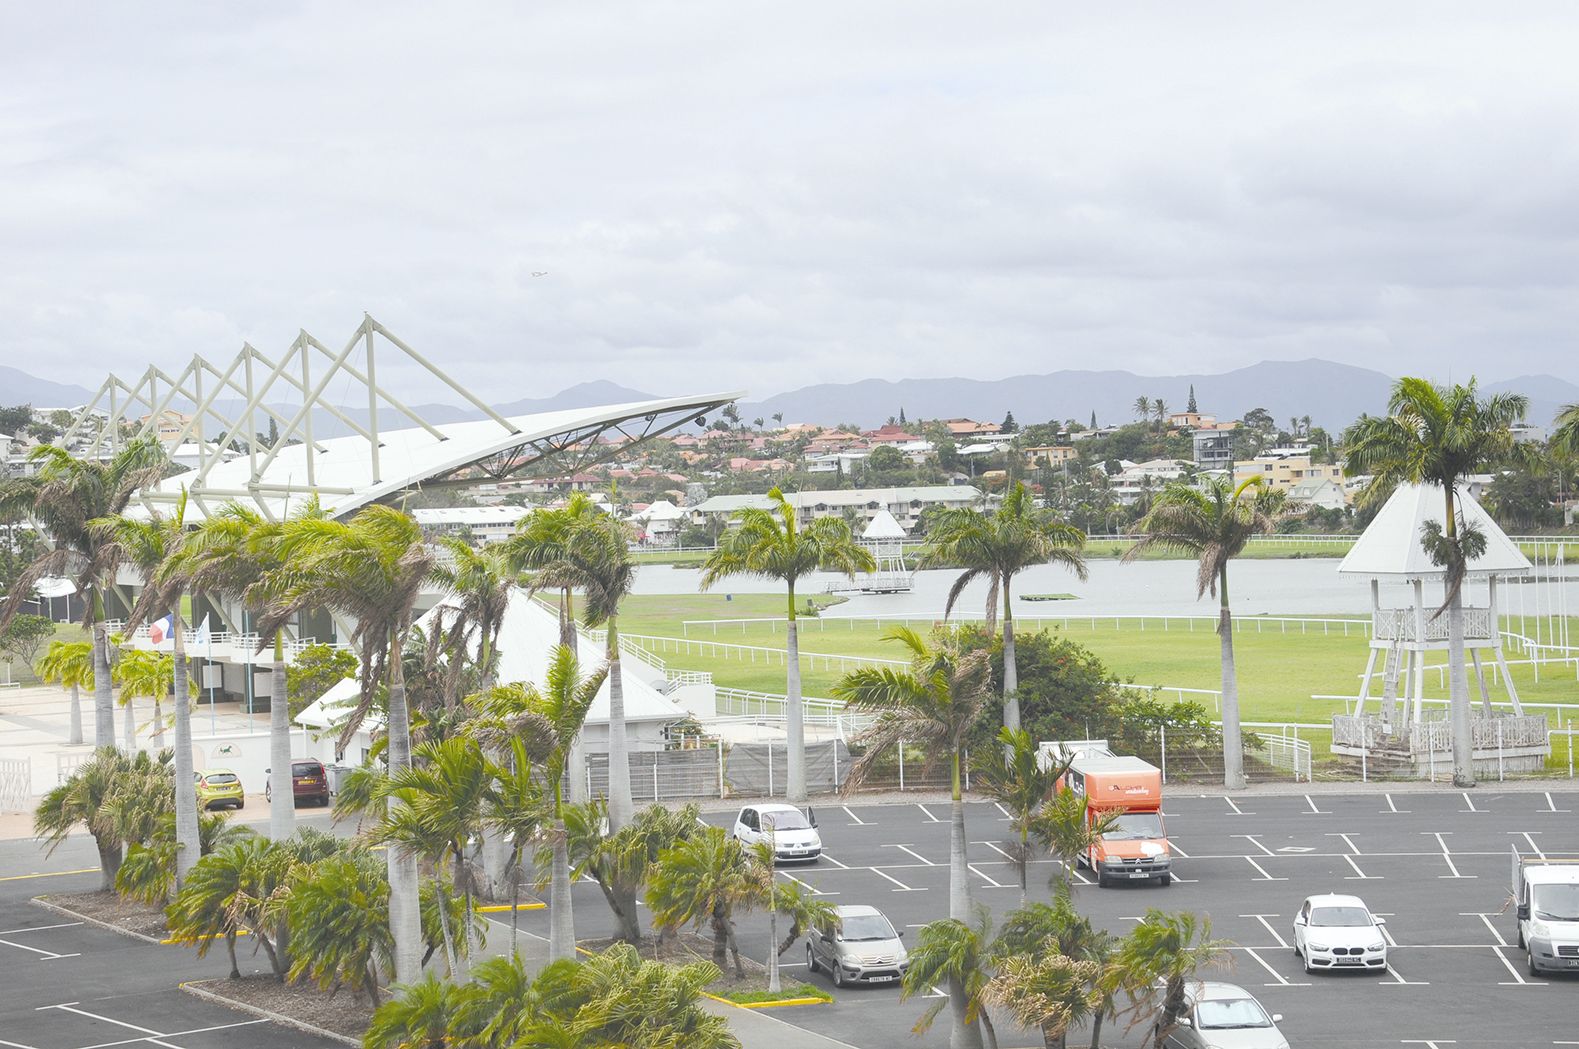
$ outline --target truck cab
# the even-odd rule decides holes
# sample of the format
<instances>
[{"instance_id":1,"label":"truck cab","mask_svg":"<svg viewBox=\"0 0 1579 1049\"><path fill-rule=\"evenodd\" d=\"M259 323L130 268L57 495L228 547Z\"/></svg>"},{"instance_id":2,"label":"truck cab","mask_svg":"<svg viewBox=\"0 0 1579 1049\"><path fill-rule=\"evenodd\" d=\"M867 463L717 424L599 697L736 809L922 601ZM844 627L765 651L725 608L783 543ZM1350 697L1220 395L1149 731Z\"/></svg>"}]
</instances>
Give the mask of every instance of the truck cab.
<instances>
[{"instance_id":1,"label":"truck cab","mask_svg":"<svg viewBox=\"0 0 1579 1049\"><path fill-rule=\"evenodd\" d=\"M1551 972L1579 971L1579 858L1560 858L1520 855L1515 847L1512 856L1512 879L1511 892L1516 911L1518 946L1526 950L1529 974L1536 975Z\"/></svg>"},{"instance_id":2,"label":"truck cab","mask_svg":"<svg viewBox=\"0 0 1579 1049\"><path fill-rule=\"evenodd\" d=\"M1117 882L1150 881L1165 887L1172 884L1171 854L1162 813L1162 777L1159 768L1134 756L1117 756L1090 741L1055 745L1054 754L1067 753L1069 764L1059 784L1086 798L1087 820L1093 824L1110 813L1114 824L1088 850L1082 860L1102 887Z\"/></svg>"}]
</instances>

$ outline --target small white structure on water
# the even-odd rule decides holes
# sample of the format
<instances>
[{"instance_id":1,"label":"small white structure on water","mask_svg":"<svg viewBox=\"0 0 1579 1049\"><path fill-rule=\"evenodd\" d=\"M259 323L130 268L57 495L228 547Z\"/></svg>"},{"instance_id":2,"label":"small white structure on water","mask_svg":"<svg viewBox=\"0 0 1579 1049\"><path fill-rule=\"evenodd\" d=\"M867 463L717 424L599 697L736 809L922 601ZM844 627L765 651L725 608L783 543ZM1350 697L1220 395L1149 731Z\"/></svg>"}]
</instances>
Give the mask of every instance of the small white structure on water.
<instances>
[{"instance_id":1,"label":"small white structure on water","mask_svg":"<svg viewBox=\"0 0 1579 1049\"><path fill-rule=\"evenodd\" d=\"M878 564L875 572L857 578L857 585L863 593L893 593L910 592L913 584L913 572L905 562L903 544L907 534L902 526L888 509L881 508L862 532L861 542Z\"/></svg>"},{"instance_id":2,"label":"small white structure on water","mask_svg":"<svg viewBox=\"0 0 1579 1049\"><path fill-rule=\"evenodd\" d=\"M1451 768L1452 737L1446 698L1426 699L1426 670L1435 670L1444 687L1450 671L1436 669L1444 663L1449 644L1448 612L1436 613L1447 599L1445 569L1433 563L1421 544L1426 522L1443 522L1444 497L1438 485L1400 485L1338 567L1340 574L1370 581L1372 626L1367 663L1353 708L1333 718L1333 752L1388 763L1410 762L1421 776ZM1480 700L1472 721L1476 769L1489 773L1536 770L1542 766L1549 751L1546 718L1525 716L1501 647L1499 580L1528 576L1531 563L1468 492L1460 490L1455 502L1463 523L1485 534L1486 549L1468 565L1461 593L1465 658L1470 661ZM1487 663L1496 664L1492 673L1512 710L1495 711L1487 681ZM1427 664L1428 653L1443 653L1439 661ZM1374 697L1377 712L1366 709Z\"/></svg>"}]
</instances>

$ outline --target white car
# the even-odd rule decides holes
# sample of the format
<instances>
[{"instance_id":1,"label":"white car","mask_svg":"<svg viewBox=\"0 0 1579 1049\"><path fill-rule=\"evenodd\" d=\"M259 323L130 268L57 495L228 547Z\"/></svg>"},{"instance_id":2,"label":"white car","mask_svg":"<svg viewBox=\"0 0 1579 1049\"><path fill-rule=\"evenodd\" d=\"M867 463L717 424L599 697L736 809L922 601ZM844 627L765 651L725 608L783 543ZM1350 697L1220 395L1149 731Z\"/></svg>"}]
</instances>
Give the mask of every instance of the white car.
<instances>
[{"instance_id":1,"label":"white car","mask_svg":"<svg viewBox=\"0 0 1579 1049\"><path fill-rule=\"evenodd\" d=\"M1188 987L1185 992L1186 1010L1164 1036L1160 1044L1170 1049L1288 1049L1288 1043L1277 1027L1282 1015L1269 1015L1254 997L1238 986L1219 982L1203 982ZM1160 1023L1153 1030L1153 1037L1160 1033Z\"/></svg>"},{"instance_id":2,"label":"white car","mask_svg":"<svg viewBox=\"0 0 1579 1049\"><path fill-rule=\"evenodd\" d=\"M816 828L815 818L788 804L764 803L744 806L740 811L733 827L733 837L744 843L772 842L777 862L817 862L822 850L822 844Z\"/></svg>"},{"instance_id":3,"label":"white car","mask_svg":"<svg viewBox=\"0 0 1579 1049\"><path fill-rule=\"evenodd\" d=\"M1385 920L1374 916L1363 901L1356 896L1328 894L1309 897L1303 903L1293 922L1294 952L1301 958L1305 972L1342 969L1384 971L1387 965L1387 942L1382 930Z\"/></svg>"}]
</instances>

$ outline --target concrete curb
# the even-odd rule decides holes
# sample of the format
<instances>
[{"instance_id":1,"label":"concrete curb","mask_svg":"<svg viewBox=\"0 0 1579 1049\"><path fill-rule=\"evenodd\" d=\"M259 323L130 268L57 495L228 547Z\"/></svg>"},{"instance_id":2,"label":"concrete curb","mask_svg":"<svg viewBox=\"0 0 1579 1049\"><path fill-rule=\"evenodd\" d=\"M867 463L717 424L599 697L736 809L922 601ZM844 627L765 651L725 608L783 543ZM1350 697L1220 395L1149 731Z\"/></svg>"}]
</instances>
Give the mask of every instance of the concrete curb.
<instances>
[{"instance_id":1,"label":"concrete curb","mask_svg":"<svg viewBox=\"0 0 1579 1049\"><path fill-rule=\"evenodd\" d=\"M833 999L805 997L781 999L754 1003L740 1003L704 990L699 993L704 997L727 1006L747 1010L766 1009L793 1006L816 1005L833 1005Z\"/></svg>"},{"instance_id":2,"label":"concrete curb","mask_svg":"<svg viewBox=\"0 0 1579 1049\"><path fill-rule=\"evenodd\" d=\"M362 1041L324 1029L297 1019L231 998L203 988L199 984L213 981L183 982L178 985L181 991L208 1002L267 1020L274 1023L347 1045L361 1047Z\"/></svg>"},{"instance_id":3,"label":"concrete curb","mask_svg":"<svg viewBox=\"0 0 1579 1049\"><path fill-rule=\"evenodd\" d=\"M55 903L42 896L31 897L30 902L46 910L84 922L116 933L134 939L158 946L163 945L161 940L116 925Z\"/></svg>"}]
</instances>

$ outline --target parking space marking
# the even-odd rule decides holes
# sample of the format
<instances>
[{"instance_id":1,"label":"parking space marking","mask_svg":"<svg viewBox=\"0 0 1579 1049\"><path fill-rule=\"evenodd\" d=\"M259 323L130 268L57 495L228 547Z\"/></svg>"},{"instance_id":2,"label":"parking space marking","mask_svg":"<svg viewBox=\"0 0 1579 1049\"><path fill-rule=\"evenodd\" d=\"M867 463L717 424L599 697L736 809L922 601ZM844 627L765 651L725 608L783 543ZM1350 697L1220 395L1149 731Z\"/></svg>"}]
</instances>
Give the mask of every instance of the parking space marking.
<instances>
[{"instance_id":1,"label":"parking space marking","mask_svg":"<svg viewBox=\"0 0 1579 1049\"><path fill-rule=\"evenodd\" d=\"M1477 875L1462 875L1454 863L1444 839L1444 835L1449 835L1454 832L1420 832L1428 836L1435 836L1442 851L1441 855L1452 873L1448 875L1438 875L1439 879L1470 879L1477 878Z\"/></svg>"},{"instance_id":2,"label":"parking space marking","mask_svg":"<svg viewBox=\"0 0 1579 1049\"><path fill-rule=\"evenodd\" d=\"M995 806L1002 815L998 821L1001 822L1008 821L1012 822L1013 817L1001 803L994 802Z\"/></svg>"},{"instance_id":3,"label":"parking space marking","mask_svg":"<svg viewBox=\"0 0 1579 1049\"><path fill-rule=\"evenodd\" d=\"M1392 814L1408 814L1413 810L1398 810L1390 794L1388 792L1384 797L1388 805L1388 811Z\"/></svg>"},{"instance_id":4,"label":"parking space marking","mask_svg":"<svg viewBox=\"0 0 1579 1049\"><path fill-rule=\"evenodd\" d=\"M926 866L938 866L936 864L915 852L908 844L885 844L881 847L890 847L899 849L905 852Z\"/></svg>"},{"instance_id":5,"label":"parking space marking","mask_svg":"<svg viewBox=\"0 0 1579 1049\"><path fill-rule=\"evenodd\" d=\"M1566 809L1559 809L1555 806L1551 792L1544 792L1544 796L1548 804L1548 810L1544 810L1550 813L1567 813L1572 810ZM1579 1043L1556 1043L1559 1044L1579 1044Z\"/></svg>"},{"instance_id":6,"label":"parking space marking","mask_svg":"<svg viewBox=\"0 0 1579 1049\"><path fill-rule=\"evenodd\" d=\"M839 892L830 892L821 890L814 886L784 871L777 871L778 874L808 890L815 896L824 896L839 895Z\"/></svg>"},{"instance_id":7,"label":"parking space marking","mask_svg":"<svg viewBox=\"0 0 1579 1049\"><path fill-rule=\"evenodd\" d=\"M1308 983L1295 984L1285 978L1259 955L1255 949L1244 946L1243 951L1259 964L1276 980L1276 984L1267 984L1264 986L1312 986Z\"/></svg>"},{"instance_id":8,"label":"parking space marking","mask_svg":"<svg viewBox=\"0 0 1579 1049\"><path fill-rule=\"evenodd\" d=\"M1245 812L1239 808L1231 797L1224 795L1223 799L1230 807L1233 811L1233 815L1254 815L1254 812Z\"/></svg>"},{"instance_id":9,"label":"parking space marking","mask_svg":"<svg viewBox=\"0 0 1579 1049\"><path fill-rule=\"evenodd\" d=\"M1290 945L1266 919L1280 916L1276 914L1240 914L1240 918L1255 918L1273 937L1281 948L1289 949Z\"/></svg>"},{"instance_id":10,"label":"parking space marking","mask_svg":"<svg viewBox=\"0 0 1579 1049\"><path fill-rule=\"evenodd\" d=\"M1184 851L1178 844L1178 840L1170 835L1168 839L1168 844L1171 851L1183 858L1190 858L1189 854Z\"/></svg>"},{"instance_id":11,"label":"parking space marking","mask_svg":"<svg viewBox=\"0 0 1579 1049\"><path fill-rule=\"evenodd\" d=\"M161 1036L165 1038L177 1038L191 1035L208 1033L271 1022L266 1019L254 1019L250 1020L171 1033ZM125 1039L109 1042L99 1043L81 1048L83 1049L111 1049L115 1047L133 1045L146 1041L153 1041L148 1037L143 1038Z\"/></svg>"},{"instance_id":12,"label":"parking space marking","mask_svg":"<svg viewBox=\"0 0 1579 1049\"><path fill-rule=\"evenodd\" d=\"M1389 960L1385 966L1387 973L1393 977L1396 983L1387 983L1383 981L1382 986L1429 986L1429 982L1421 981L1409 981L1403 978L1397 971Z\"/></svg>"},{"instance_id":13,"label":"parking space marking","mask_svg":"<svg viewBox=\"0 0 1579 1049\"><path fill-rule=\"evenodd\" d=\"M936 823L945 822L940 820L925 807L927 806L917 803L917 807L926 815L931 822Z\"/></svg>"},{"instance_id":14,"label":"parking space marking","mask_svg":"<svg viewBox=\"0 0 1579 1049\"><path fill-rule=\"evenodd\" d=\"M1242 857L1263 876L1255 880L1278 881L1284 881L1289 880L1285 877L1277 877L1271 876L1251 855Z\"/></svg>"},{"instance_id":15,"label":"parking space marking","mask_svg":"<svg viewBox=\"0 0 1579 1049\"><path fill-rule=\"evenodd\" d=\"M1382 925L1378 927L1385 942L1389 947L1398 947L1399 945L1391 934L1387 925ZM1374 912L1373 916L1380 918L1392 918L1396 916L1391 912Z\"/></svg>"},{"instance_id":16,"label":"parking space marking","mask_svg":"<svg viewBox=\"0 0 1579 1049\"><path fill-rule=\"evenodd\" d=\"M968 869L988 882L989 886L997 888L1008 888L1017 889L1018 885L1005 885L998 882L980 870L973 864L968 864Z\"/></svg>"},{"instance_id":17,"label":"parking space marking","mask_svg":"<svg viewBox=\"0 0 1579 1049\"><path fill-rule=\"evenodd\" d=\"M1362 854L1351 838L1349 834L1345 833L1333 833L1329 832L1326 836L1331 837L1337 837L1341 838L1351 851L1352 855L1357 856Z\"/></svg>"},{"instance_id":18,"label":"parking space marking","mask_svg":"<svg viewBox=\"0 0 1579 1049\"><path fill-rule=\"evenodd\" d=\"M1516 968L1503 953L1504 948L1498 947L1491 947L1490 949L1507 970L1514 977L1514 982L1500 981L1498 986L1547 986L1546 982L1528 980L1520 974Z\"/></svg>"},{"instance_id":19,"label":"parking space marking","mask_svg":"<svg viewBox=\"0 0 1579 1049\"><path fill-rule=\"evenodd\" d=\"M1475 916L1480 918L1489 930L1496 941L1496 945L1500 947L1508 947L1509 945L1490 919L1492 915L1482 912L1461 912L1460 916Z\"/></svg>"},{"instance_id":20,"label":"parking space marking","mask_svg":"<svg viewBox=\"0 0 1579 1049\"><path fill-rule=\"evenodd\" d=\"M142 1037L96 1043L82 1049L102 1049L146 1043L170 1049L182 1049L177 1044L163 1040L197 1034L208 1033L267 1023L267 1019L255 1019L174 1032L162 1032L77 1008L77 1002L37 1007L35 1011L59 1010L136 1032ZM0 1045L15 1047L16 1043L0 1042Z\"/></svg>"},{"instance_id":21,"label":"parking space marking","mask_svg":"<svg viewBox=\"0 0 1579 1049\"><path fill-rule=\"evenodd\" d=\"M1470 795L1466 792L1461 793L1467 808L1459 811L1467 813L1479 813L1487 811L1476 809Z\"/></svg>"},{"instance_id":22,"label":"parking space marking","mask_svg":"<svg viewBox=\"0 0 1579 1049\"><path fill-rule=\"evenodd\" d=\"M9 930L0 930L0 936L12 935L56 929L81 926L83 922L69 922L47 925L18 928Z\"/></svg>"},{"instance_id":23,"label":"parking space marking","mask_svg":"<svg viewBox=\"0 0 1579 1049\"><path fill-rule=\"evenodd\" d=\"M926 887L911 887L906 885L895 878L885 873L879 868L874 866L866 869L891 882L899 888L890 891L899 892L928 891Z\"/></svg>"},{"instance_id":24,"label":"parking space marking","mask_svg":"<svg viewBox=\"0 0 1579 1049\"><path fill-rule=\"evenodd\" d=\"M38 1047L25 1045L0 1039L0 1047L6 1047L6 1049L38 1049Z\"/></svg>"},{"instance_id":25,"label":"parking space marking","mask_svg":"<svg viewBox=\"0 0 1579 1049\"><path fill-rule=\"evenodd\" d=\"M1443 1045L1452 1045L1457 1044L1456 1040L1440 1040L1406 1039L1401 1041L1401 1044L1413 1044L1426 1046L1430 1049L1438 1049Z\"/></svg>"},{"instance_id":26,"label":"parking space marking","mask_svg":"<svg viewBox=\"0 0 1579 1049\"><path fill-rule=\"evenodd\" d=\"M166 1049L178 1049L180 1047L158 1040L168 1036L161 1032L122 1021L88 1012L74 1007L77 1003L67 1003L65 1004L39 1007L34 1011L55 1010L71 1013L138 1032L148 1037L139 1040L166 1047Z\"/></svg>"},{"instance_id":27,"label":"parking space marking","mask_svg":"<svg viewBox=\"0 0 1579 1049\"><path fill-rule=\"evenodd\" d=\"M821 855L821 858L833 864L839 869L850 869L847 865L836 859L824 851Z\"/></svg>"},{"instance_id":28,"label":"parking space marking","mask_svg":"<svg viewBox=\"0 0 1579 1049\"><path fill-rule=\"evenodd\" d=\"M852 826L861 826L872 825L858 817L848 806L841 806L846 813L853 821Z\"/></svg>"},{"instance_id":29,"label":"parking space marking","mask_svg":"<svg viewBox=\"0 0 1579 1049\"><path fill-rule=\"evenodd\" d=\"M38 872L20 875L0 877L0 882L5 882L92 873L98 873L101 868L84 868L71 870L48 872Z\"/></svg>"},{"instance_id":30,"label":"parking space marking","mask_svg":"<svg viewBox=\"0 0 1579 1049\"><path fill-rule=\"evenodd\" d=\"M43 960L56 960L75 957L80 957L80 953L61 954L9 940L0 939L0 945L9 946L42 956Z\"/></svg>"},{"instance_id":31,"label":"parking space marking","mask_svg":"<svg viewBox=\"0 0 1579 1049\"><path fill-rule=\"evenodd\" d=\"M1307 794L1303 795L1309 806L1310 814L1331 814L1330 810L1319 810L1311 795Z\"/></svg>"},{"instance_id":32,"label":"parking space marking","mask_svg":"<svg viewBox=\"0 0 1579 1049\"><path fill-rule=\"evenodd\" d=\"M1544 853L1534 841L1531 832L1508 832L1511 834L1524 837L1532 850L1537 857L1544 860L1546 858ZM1538 834L1541 832L1534 832L1533 833Z\"/></svg>"},{"instance_id":33,"label":"parking space marking","mask_svg":"<svg viewBox=\"0 0 1579 1049\"><path fill-rule=\"evenodd\" d=\"M1344 858L1355 872L1355 874L1350 876L1344 876L1344 880L1384 880L1384 876L1371 876L1366 874L1358 865L1352 855L1345 855Z\"/></svg>"},{"instance_id":34,"label":"parking space marking","mask_svg":"<svg viewBox=\"0 0 1579 1049\"><path fill-rule=\"evenodd\" d=\"M1260 842L1257 835L1238 834L1232 836L1244 838L1259 849L1267 856L1275 856L1276 854Z\"/></svg>"}]
</instances>

